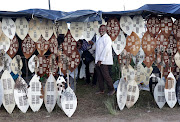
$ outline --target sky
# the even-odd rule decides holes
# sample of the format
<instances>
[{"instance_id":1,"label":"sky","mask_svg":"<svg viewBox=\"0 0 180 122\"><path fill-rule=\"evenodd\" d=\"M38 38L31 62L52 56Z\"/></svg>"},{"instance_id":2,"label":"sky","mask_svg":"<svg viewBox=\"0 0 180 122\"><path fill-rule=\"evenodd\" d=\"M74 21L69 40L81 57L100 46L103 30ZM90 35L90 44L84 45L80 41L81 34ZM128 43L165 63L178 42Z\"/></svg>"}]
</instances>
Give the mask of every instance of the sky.
<instances>
[{"instance_id":1,"label":"sky","mask_svg":"<svg viewBox=\"0 0 180 122\"><path fill-rule=\"evenodd\" d=\"M66 11L66 12L78 10L89 9L97 11L99 10L104 11L123 11L125 5L125 10L129 10L136 9L144 5L145 4L164 4L173 3L180 4L180 0L88 0L90 1L84 0L50 0L51 5L51 9L53 10ZM35 8L45 9L49 9L49 0L0 0L0 1L4 1L0 3L0 11L16 11Z\"/></svg>"}]
</instances>

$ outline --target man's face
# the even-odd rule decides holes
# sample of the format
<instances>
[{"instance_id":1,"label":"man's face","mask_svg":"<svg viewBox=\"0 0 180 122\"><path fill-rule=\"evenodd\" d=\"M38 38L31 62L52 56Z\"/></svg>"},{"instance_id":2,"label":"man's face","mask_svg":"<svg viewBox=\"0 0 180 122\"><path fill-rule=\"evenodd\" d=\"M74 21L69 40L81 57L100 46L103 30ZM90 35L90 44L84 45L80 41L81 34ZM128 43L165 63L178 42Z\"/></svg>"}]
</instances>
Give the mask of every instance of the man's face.
<instances>
[{"instance_id":1,"label":"man's face","mask_svg":"<svg viewBox=\"0 0 180 122\"><path fill-rule=\"evenodd\" d=\"M105 26L101 26L99 29L100 36L103 36L106 32L106 27Z\"/></svg>"}]
</instances>

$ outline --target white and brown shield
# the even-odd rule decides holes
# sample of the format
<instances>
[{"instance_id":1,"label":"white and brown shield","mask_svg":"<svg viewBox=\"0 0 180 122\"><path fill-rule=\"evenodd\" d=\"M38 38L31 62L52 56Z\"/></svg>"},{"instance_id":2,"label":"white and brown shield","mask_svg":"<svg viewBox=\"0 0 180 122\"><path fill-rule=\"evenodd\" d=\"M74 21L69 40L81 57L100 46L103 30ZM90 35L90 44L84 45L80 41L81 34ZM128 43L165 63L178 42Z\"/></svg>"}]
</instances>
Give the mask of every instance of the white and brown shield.
<instances>
[{"instance_id":1,"label":"white and brown shield","mask_svg":"<svg viewBox=\"0 0 180 122\"><path fill-rule=\"evenodd\" d=\"M178 67L180 68L180 53L178 52L177 52L174 57L175 62Z\"/></svg>"},{"instance_id":2,"label":"white and brown shield","mask_svg":"<svg viewBox=\"0 0 180 122\"><path fill-rule=\"evenodd\" d=\"M146 55L143 62L149 69L151 67L155 59L155 54L154 53L150 55Z\"/></svg>"},{"instance_id":3,"label":"white and brown shield","mask_svg":"<svg viewBox=\"0 0 180 122\"><path fill-rule=\"evenodd\" d=\"M66 35L66 34L68 30L67 22L63 21L58 21L58 34L62 34ZM56 35L57 31L56 33L57 29L54 23L53 32L54 30L54 34L57 38L57 33Z\"/></svg>"},{"instance_id":4,"label":"white and brown shield","mask_svg":"<svg viewBox=\"0 0 180 122\"><path fill-rule=\"evenodd\" d=\"M15 35L14 38L11 40L10 38L10 47L8 51L7 52L8 55L12 58L15 56L18 51L19 47L19 43L17 38L16 37Z\"/></svg>"},{"instance_id":5,"label":"white and brown shield","mask_svg":"<svg viewBox=\"0 0 180 122\"><path fill-rule=\"evenodd\" d=\"M14 22L11 18L3 18L2 21L2 30L7 37L11 39L13 39L13 38L15 35L16 30L16 26Z\"/></svg>"},{"instance_id":6,"label":"white and brown shield","mask_svg":"<svg viewBox=\"0 0 180 122\"><path fill-rule=\"evenodd\" d=\"M158 16L150 16L148 20L147 21L147 29L150 35L154 37L157 37L155 36L159 33L160 29L160 22L158 18L156 17Z\"/></svg>"},{"instance_id":7,"label":"white and brown shield","mask_svg":"<svg viewBox=\"0 0 180 122\"><path fill-rule=\"evenodd\" d=\"M58 64L56 58L57 56L54 54L52 54L48 56L47 61L47 66L46 73L49 77L52 72L53 76L55 76L57 72L58 68Z\"/></svg>"},{"instance_id":8,"label":"white and brown shield","mask_svg":"<svg viewBox=\"0 0 180 122\"><path fill-rule=\"evenodd\" d=\"M141 43L140 40L140 39L136 33L134 32L132 32L130 36L127 37L126 42L126 50L135 56L135 54L136 56L138 52L140 48Z\"/></svg>"},{"instance_id":9,"label":"white and brown shield","mask_svg":"<svg viewBox=\"0 0 180 122\"><path fill-rule=\"evenodd\" d=\"M38 52L41 56L45 54L48 50L50 45L49 41L47 41L41 36L37 42L36 43L35 42L36 46Z\"/></svg>"},{"instance_id":10,"label":"white and brown shield","mask_svg":"<svg viewBox=\"0 0 180 122\"><path fill-rule=\"evenodd\" d=\"M43 38L47 41L50 39L53 33L53 24L52 20L44 19L43 19L40 25L40 30Z\"/></svg>"},{"instance_id":11,"label":"white and brown shield","mask_svg":"<svg viewBox=\"0 0 180 122\"><path fill-rule=\"evenodd\" d=\"M170 51L173 57L177 52L177 42L174 36L171 34L169 37L168 46L166 50L166 52L169 52Z\"/></svg>"},{"instance_id":12,"label":"white and brown shield","mask_svg":"<svg viewBox=\"0 0 180 122\"><path fill-rule=\"evenodd\" d=\"M2 34L0 38L0 50L4 50L6 53L9 49L10 45L10 41L8 37L4 34Z\"/></svg>"},{"instance_id":13,"label":"white and brown shield","mask_svg":"<svg viewBox=\"0 0 180 122\"><path fill-rule=\"evenodd\" d=\"M78 51L77 50L71 53L73 54L70 55L69 62L69 70L72 72L77 68L80 62L80 55Z\"/></svg>"},{"instance_id":14,"label":"white and brown shield","mask_svg":"<svg viewBox=\"0 0 180 122\"><path fill-rule=\"evenodd\" d=\"M118 20L116 19L118 18L110 18L107 23L107 33L111 38L112 41L114 41L117 37L119 35L120 29L120 25Z\"/></svg>"},{"instance_id":15,"label":"white and brown shield","mask_svg":"<svg viewBox=\"0 0 180 122\"><path fill-rule=\"evenodd\" d=\"M22 51L26 59L27 59L33 54L36 49L36 47L35 42L31 39L29 35L25 36L27 37L22 41Z\"/></svg>"},{"instance_id":16,"label":"white and brown shield","mask_svg":"<svg viewBox=\"0 0 180 122\"><path fill-rule=\"evenodd\" d=\"M128 16L121 16L120 21L120 25L121 29L128 35L132 35L131 34L133 30L133 23L132 19Z\"/></svg>"},{"instance_id":17,"label":"white and brown shield","mask_svg":"<svg viewBox=\"0 0 180 122\"><path fill-rule=\"evenodd\" d=\"M167 37L169 37L169 36L171 33L173 29L172 30L173 26L173 22L171 18L172 17L165 17L165 16L161 18L160 21L161 25L160 23L160 28L163 34Z\"/></svg>"},{"instance_id":18,"label":"white and brown shield","mask_svg":"<svg viewBox=\"0 0 180 122\"><path fill-rule=\"evenodd\" d=\"M147 56L148 55L149 55L153 53L156 46L156 39L155 41L154 37L151 36L148 31L144 34L144 35L142 39L142 48Z\"/></svg>"},{"instance_id":19,"label":"white and brown shield","mask_svg":"<svg viewBox=\"0 0 180 122\"><path fill-rule=\"evenodd\" d=\"M162 49L163 49L165 52L168 47L168 43L169 39L165 36L164 35L162 32L160 33L159 33L155 39L156 39L156 47L159 53Z\"/></svg>"},{"instance_id":20,"label":"white and brown shield","mask_svg":"<svg viewBox=\"0 0 180 122\"><path fill-rule=\"evenodd\" d=\"M45 56L44 55L40 56L42 55L38 55L39 63L38 75L42 77L46 72L47 67L48 63L47 65L47 60Z\"/></svg>"},{"instance_id":21,"label":"white and brown shield","mask_svg":"<svg viewBox=\"0 0 180 122\"><path fill-rule=\"evenodd\" d=\"M177 19L173 24L173 32L175 37L177 41L180 41L180 19Z\"/></svg>"},{"instance_id":22,"label":"white and brown shield","mask_svg":"<svg viewBox=\"0 0 180 122\"><path fill-rule=\"evenodd\" d=\"M82 38L84 27L84 23L82 22L71 22L70 27L71 32L72 36L75 40L76 41L77 41L81 38ZM66 35L67 35L67 34L66 33Z\"/></svg>"},{"instance_id":23,"label":"white and brown shield","mask_svg":"<svg viewBox=\"0 0 180 122\"><path fill-rule=\"evenodd\" d=\"M56 54L58 53L58 42L56 37L55 36L54 34L50 39L49 42L50 44L49 49L51 53Z\"/></svg>"},{"instance_id":24,"label":"white and brown shield","mask_svg":"<svg viewBox=\"0 0 180 122\"><path fill-rule=\"evenodd\" d=\"M94 23L92 22L84 22L84 26L83 37L86 41L91 41L95 33L94 28Z\"/></svg>"}]
</instances>

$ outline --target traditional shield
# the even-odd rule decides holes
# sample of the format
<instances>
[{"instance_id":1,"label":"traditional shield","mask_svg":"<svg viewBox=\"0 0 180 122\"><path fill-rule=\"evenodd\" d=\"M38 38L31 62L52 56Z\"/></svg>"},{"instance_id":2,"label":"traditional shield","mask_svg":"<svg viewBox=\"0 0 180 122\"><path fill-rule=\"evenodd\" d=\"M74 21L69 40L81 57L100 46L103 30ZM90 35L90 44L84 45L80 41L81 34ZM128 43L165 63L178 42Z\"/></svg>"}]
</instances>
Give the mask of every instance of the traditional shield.
<instances>
[{"instance_id":1,"label":"traditional shield","mask_svg":"<svg viewBox=\"0 0 180 122\"><path fill-rule=\"evenodd\" d=\"M22 17L24 18L17 18L15 22L16 26L16 33L21 40L25 40L23 39L27 36L29 29L29 24L27 20L25 19L27 18Z\"/></svg>"},{"instance_id":2,"label":"traditional shield","mask_svg":"<svg viewBox=\"0 0 180 122\"><path fill-rule=\"evenodd\" d=\"M145 78L145 73L144 66L141 64L139 65L135 68L135 80L137 83L138 84L142 82Z\"/></svg>"},{"instance_id":3,"label":"traditional shield","mask_svg":"<svg viewBox=\"0 0 180 122\"><path fill-rule=\"evenodd\" d=\"M173 74L177 81L179 79L180 73L180 68L177 66L176 65L173 71Z\"/></svg>"},{"instance_id":4,"label":"traditional shield","mask_svg":"<svg viewBox=\"0 0 180 122\"><path fill-rule=\"evenodd\" d=\"M86 41L91 41L95 33L94 28L94 23L92 22L84 22L84 26L83 37Z\"/></svg>"},{"instance_id":5,"label":"traditional shield","mask_svg":"<svg viewBox=\"0 0 180 122\"><path fill-rule=\"evenodd\" d=\"M122 31L121 31L115 40L115 41L112 42L112 46L117 56L118 55L124 50L124 49L126 45L126 39Z\"/></svg>"},{"instance_id":6,"label":"traditional shield","mask_svg":"<svg viewBox=\"0 0 180 122\"><path fill-rule=\"evenodd\" d=\"M145 57L145 56L144 52L142 48L141 47L136 56L132 56L133 61L136 65L140 65L143 61Z\"/></svg>"},{"instance_id":7,"label":"traditional shield","mask_svg":"<svg viewBox=\"0 0 180 122\"><path fill-rule=\"evenodd\" d=\"M174 57L175 62L178 67L180 68L180 56L179 52L177 52Z\"/></svg>"},{"instance_id":8,"label":"traditional shield","mask_svg":"<svg viewBox=\"0 0 180 122\"><path fill-rule=\"evenodd\" d=\"M2 31L2 22L0 20L0 36L1 36L3 32Z\"/></svg>"},{"instance_id":9,"label":"traditional shield","mask_svg":"<svg viewBox=\"0 0 180 122\"><path fill-rule=\"evenodd\" d=\"M13 38L15 35L16 30L16 26L14 22L11 18L3 18L2 21L2 30L7 37L11 39L13 39Z\"/></svg>"},{"instance_id":10,"label":"traditional shield","mask_svg":"<svg viewBox=\"0 0 180 122\"><path fill-rule=\"evenodd\" d=\"M68 30L67 23L64 21L58 21L58 27L59 25L58 30L58 34L62 34L66 35L66 34ZM57 31L54 23L53 32L54 30L54 35L57 37L56 33Z\"/></svg>"},{"instance_id":11,"label":"traditional shield","mask_svg":"<svg viewBox=\"0 0 180 122\"><path fill-rule=\"evenodd\" d=\"M177 101L175 90L176 86L176 80L173 74L171 73L173 72L170 72L166 80L165 87L164 92L165 90L165 98L167 102L167 103L171 109L172 108L175 106L175 105Z\"/></svg>"},{"instance_id":12,"label":"traditional shield","mask_svg":"<svg viewBox=\"0 0 180 122\"><path fill-rule=\"evenodd\" d=\"M66 60L66 59L69 60L69 57L63 52L58 58L58 62L61 66L61 71L65 76L67 72L67 70L69 67L67 69ZM69 61L68 64L69 66Z\"/></svg>"},{"instance_id":13,"label":"traditional shield","mask_svg":"<svg viewBox=\"0 0 180 122\"><path fill-rule=\"evenodd\" d=\"M179 53L180 51L180 41L177 41L177 49Z\"/></svg>"},{"instance_id":14,"label":"traditional shield","mask_svg":"<svg viewBox=\"0 0 180 122\"><path fill-rule=\"evenodd\" d=\"M155 16L150 16L147 22L147 29L150 35L154 37L156 37L156 34L157 36L160 30L160 23L159 19Z\"/></svg>"},{"instance_id":15,"label":"traditional shield","mask_svg":"<svg viewBox=\"0 0 180 122\"><path fill-rule=\"evenodd\" d=\"M11 63L11 69L14 74L20 74L21 72L21 70L23 66L22 60L20 56L21 55L16 55L13 59Z\"/></svg>"},{"instance_id":16,"label":"traditional shield","mask_svg":"<svg viewBox=\"0 0 180 122\"><path fill-rule=\"evenodd\" d=\"M28 111L29 105L27 95L27 89L28 85L27 84L23 78L19 76L17 80L16 81L14 88L14 95L15 101L17 105L18 108L24 113L26 113L27 109Z\"/></svg>"},{"instance_id":17,"label":"traditional shield","mask_svg":"<svg viewBox=\"0 0 180 122\"><path fill-rule=\"evenodd\" d=\"M163 55L163 60L167 68L168 66L169 68L170 62L172 67L173 66L175 65L175 61L172 55L170 59L170 57L165 51Z\"/></svg>"},{"instance_id":18,"label":"traditional shield","mask_svg":"<svg viewBox=\"0 0 180 122\"><path fill-rule=\"evenodd\" d=\"M76 47L76 42L72 36L70 31L68 29L68 31L64 39L64 42L62 43L63 51L67 56L70 56L72 53L73 52L78 49Z\"/></svg>"},{"instance_id":19,"label":"traditional shield","mask_svg":"<svg viewBox=\"0 0 180 122\"><path fill-rule=\"evenodd\" d=\"M22 41L22 51L26 59L27 59L33 54L36 49L36 47L35 42L31 39L29 35L25 36L27 37Z\"/></svg>"},{"instance_id":20,"label":"traditional shield","mask_svg":"<svg viewBox=\"0 0 180 122\"><path fill-rule=\"evenodd\" d=\"M50 42L45 40L42 36L41 36L37 42L36 43L35 42L36 46L38 52L41 56L45 54L48 50L50 46Z\"/></svg>"},{"instance_id":21,"label":"traditional shield","mask_svg":"<svg viewBox=\"0 0 180 122\"><path fill-rule=\"evenodd\" d=\"M156 39L156 47L159 52L163 49L165 51L168 47L168 43L169 39L165 36L164 36L162 32L160 33L159 33L155 39Z\"/></svg>"},{"instance_id":22,"label":"traditional shield","mask_svg":"<svg viewBox=\"0 0 180 122\"><path fill-rule=\"evenodd\" d=\"M50 44L49 49L51 53L57 54L58 52L58 42L54 34L49 41Z\"/></svg>"},{"instance_id":23,"label":"traditional shield","mask_svg":"<svg viewBox=\"0 0 180 122\"><path fill-rule=\"evenodd\" d=\"M57 97L57 90L56 81L53 75L51 73L50 76L49 76L45 85L44 96L44 103L46 108L49 113L53 111L52 110L54 109L56 103Z\"/></svg>"},{"instance_id":24,"label":"traditional shield","mask_svg":"<svg viewBox=\"0 0 180 122\"><path fill-rule=\"evenodd\" d=\"M43 38L47 41L50 39L53 33L53 24L52 20L44 19L43 19L40 25L40 31L42 35Z\"/></svg>"},{"instance_id":25,"label":"traditional shield","mask_svg":"<svg viewBox=\"0 0 180 122\"><path fill-rule=\"evenodd\" d=\"M77 68L80 62L80 55L78 51L76 51L72 52L72 54L70 55L69 62L69 70L72 72Z\"/></svg>"},{"instance_id":26,"label":"traditional shield","mask_svg":"<svg viewBox=\"0 0 180 122\"><path fill-rule=\"evenodd\" d=\"M110 18L107 23L107 33L111 38L112 41L114 41L117 37L119 35L120 29L119 21L115 18Z\"/></svg>"},{"instance_id":27,"label":"traditional shield","mask_svg":"<svg viewBox=\"0 0 180 122\"><path fill-rule=\"evenodd\" d=\"M157 77L158 81L159 81L156 85L154 89L154 98L159 108L161 109L165 104L166 103L164 90L165 86L165 81L164 80L159 78L160 77Z\"/></svg>"},{"instance_id":28,"label":"traditional shield","mask_svg":"<svg viewBox=\"0 0 180 122\"><path fill-rule=\"evenodd\" d=\"M37 42L41 35L40 28L40 23L39 19L35 17L36 18L32 18L29 23L29 35L35 43L36 42Z\"/></svg>"},{"instance_id":29,"label":"traditional shield","mask_svg":"<svg viewBox=\"0 0 180 122\"><path fill-rule=\"evenodd\" d=\"M123 78L121 78L118 85L117 92L117 102L120 110L123 110L127 100L127 83L125 79Z\"/></svg>"},{"instance_id":30,"label":"traditional shield","mask_svg":"<svg viewBox=\"0 0 180 122\"><path fill-rule=\"evenodd\" d=\"M120 21L120 25L121 29L128 35L132 35L131 34L133 30L133 23L132 19L128 16L121 16Z\"/></svg>"},{"instance_id":31,"label":"traditional shield","mask_svg":"<svg viewBox=\"0 0 180 122\"><path fill-rule=\"evenodd\" d=\"M172 56L174 56L177 52L177 42L172 34L169 36L168 46L166 50L166 52L169 52L170 51Z\"/></svg>"},{"instance_id":32,"label":"traditional shield","mask_svg":"<svg viewBox=\"0 0 180 122\"><path fill-rule=\"evenodd\" d=\"M11 114L15 107L14 94L14 85L15 83L10 73L11 72L9 72L6 70L5 70L2 75L1 78L1 82L3 90L3 97L4 95L3 104L4 108L6 109L9 114Z\"/></svg>"},{"instance_id":33,"label":"traditional shield","mask_svg":"<svg viewBox=\"0 0 180 122\"><path fill-rule=\"evenodd\" d=\"M43 101L43 97L42 93L43 95L42 91L43 93L43 87L40 81L39 82L40 78L40 77L35 74L29 83L30 88L29 86L28 91L27 98L28 96L28 102L30 106L33 111L34 112L38 111L42 105Z\"/></svg>"},{"instance_id":34,"label":"traditional shield","mask_svg":"<svg viewBox=\"0 0 180 122\"><path fill-rule=\"evenodd\" d=\"M151 67L155 59L155 54L150 54L152 55L146 55L143 62L148 68Z\"/></svg>"},{"instance_id":35,"label":"traditional shield","mask_svg":"<svg viewBox=\"0 0 180 122\"><path fill-rule=\"evenodd\" d=\"M161 18L160 21L161 25L160 23L160 28L163 34L167 37L169 37L169 36L171 33L173 29L172 30L173 26L173 22L171 18L172 17L165 17L165 16Z\"/></svg>"},{"instance_id":36,"label":"traditional shield","mask_svg":"<svg viewBox=\"0 0 180 122\"><path fill-rule=\"evenodd\" d=\"M133 31L141 38L142 38L144 33L145 33L145 22L142 17L143 16L138 15L136 16L134 16L133 19Z\"/></svg>"},{"instance_id":37,"label":"traditional shield","mask_svg":"<svg viewBox=\"0 0 180 122\"><path fill-rule=\"evenodd\" d=\"M5 52L2 50L0 50L0 73L4 68L4 63L5 65L4 61L4 58Z\"/></svg>"},{"instance_id":38,"label":"traditional shield","mask_svg":"<svg viewBox=\"0 0 180 122\"><path fill-rule=\"evenodd\" d=\"M176 20L173 25L173 32L175 37L177 41L180 41L180 19L176 19Z\"/></svg>"},{"instance_id":39,"label":"traditional shield","mask_svg":"<svg viewBox=\"0 0 180 122\"><path fill-rule=\"evenodd\" d=\"M148 85L149 83L150 76L153 70L153 68L151 66L150 68L146 67L144 69L145 73L144 71L145 79L143 81L145 85Z\"/></svg>"},{"instance_id":40,"label":"traditional shield","mask_svg":"<svg viewBox=\"0 0 180 122\"><path fill-rule=\"evenodd\" d=\"M52 75L55 76L57 72L58 68L58 65L56 59L56 55L54 54L52 54L48 56L47 61L47 65L48 63L46 73L49 77L51 73L52 72ZM51 63L50 58L52 58L52 62ZM52 67L52 71L51 70Z\"/></svg>"},{"instance_id":41,"label":"traditional shield","mask_svg":"<svg viewBox=\"0 0 180 122\"><path fill-rule=\"evenodd\" d=\"M12 60L10 56L7 54L5 54L4 59L4 72L6 70L10 72L11 72L11 64Z\"/></svg>"},{"instance_id":42,"label":"traditional shield","mask_svg":"<svg viewBox=\"0 0 180 122\"><path fill-rule=\"evenodd\" d=\"M46 72L47 66L47 60L45 56L43 55L44 56L38 55L39 62L39 66L38 75L42 77Z\"/></svg>"},{"instance_id":43,"label":"traditional shield","mask_svg":"<svg viewBox=\"0 0 180 122\"><path fill-rule=\"evenodd\" d=\"M148 55L149 55L153 53L156 46L156 40L150 35L148 31L147 31L144 35L142 39L142 48L147 56Z\"/></svg>"},{"instance_id":44,"label":"traditional shield","mask_svg":"<svg viewBox=\"0 0 180 122\"><path fill-rule=\"evenodd\" d=\"M10 45L10 41L8 37L6 35L2 34L0 38L0 50L4 50L6 53L9 49Z\"/></svg>"},{"instance_id":45,"label":"traditional shield","mask_svg":"<svg viewBox=\"0 0 180 122\"><path fill-rule=\"evenodd\" d=\"M82 22L71 22L70 27L71 32L72 36L75 40L76 41L77 41L81 38L82 38L84 27L84 23ZM66 33L66 35L67 35L67 34Z\"/></svg>"},{"instance_id":46,"label":"traditional shield","mask_svg":"<svg viewBox=\"0 0 180 122\"><path fill-rule=\"evenodd\" d=\"M129 81L127 87L127 98L126 105L128 109L134 105L137 101L139 97L139 89L137 83L136 84L135 80L131 80L133 81Z\"/></svg>"},{"instance_id":47,"label":"traditional shield","mask_svg":"<svg viewBox=\"0 0 180 122\"><path fill-rule=\"evenodd\" d=\"M31 72L31 73L35 72L35 59L36 55L34 55L29 59L28 63L28 67ZM37 67L39 67L39 62L37 62Z\"/></svg>"},{"instance_id":48,"label":"traditional shield","mask_svg":"<svg viewBox=\"0 0 180 122\"><path fill-rule=\"evenodd\" d=\"M126 68L125 65L122 69L122 77L124 77L127 82L128 82L135 79L135 72L131 65L128 65Z\"/></svg>"},{"instance_id":49,"label":"traditional shield","mask_svg":"<svg viewBox=\"0 0 180 122\"><path fill-rule=\"evenodd\" d=\"M130 36L127 37L126 42L126 50L135 56L135 54L136 56L138 52L140 48L141 43L140 40L140 39L136 33L134 32L132 32Z\"/></svg>"},{"instance_id":50,"label":"traditional shield","mask_svg":"<svg viewBox=\"0 0 180 122\"><path fill-rule=\"evenodd\" d=\"M10 46L8 51L7 52L8 55L12 58L15 56L18 51L19 47L19 43L17 38L16 37L15 35L14 37L11 41L10 39Z\"/></svg>"}]
</instances>

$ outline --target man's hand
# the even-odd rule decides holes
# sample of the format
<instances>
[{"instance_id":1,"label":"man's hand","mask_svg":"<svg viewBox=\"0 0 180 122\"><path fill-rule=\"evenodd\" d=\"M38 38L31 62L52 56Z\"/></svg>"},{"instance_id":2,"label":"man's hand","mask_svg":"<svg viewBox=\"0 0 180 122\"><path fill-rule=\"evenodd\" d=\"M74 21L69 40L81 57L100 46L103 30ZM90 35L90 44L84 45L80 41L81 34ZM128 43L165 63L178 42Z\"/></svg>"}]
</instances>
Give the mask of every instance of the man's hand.
<instances>
[{"instance_id":1,"label":"man's hand","mask_svg":"<svg viewBox=\"0 0 180 122\"><path fill-rule=\"evenodd\" d=\"M102 61L98 61L97 64L97 66L100 66Z\"/></svg>"}]
</instances>

